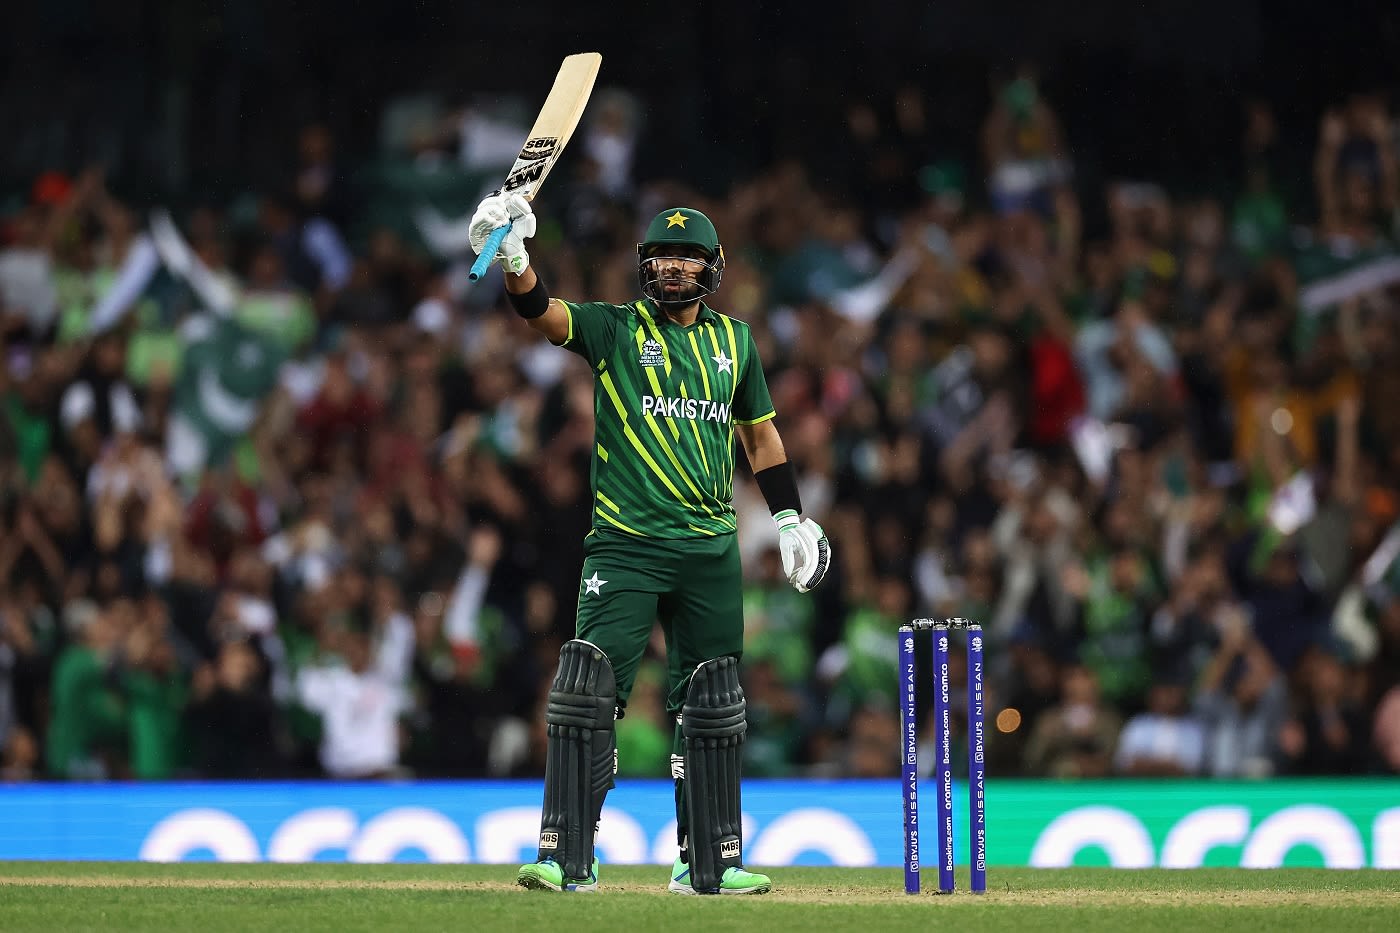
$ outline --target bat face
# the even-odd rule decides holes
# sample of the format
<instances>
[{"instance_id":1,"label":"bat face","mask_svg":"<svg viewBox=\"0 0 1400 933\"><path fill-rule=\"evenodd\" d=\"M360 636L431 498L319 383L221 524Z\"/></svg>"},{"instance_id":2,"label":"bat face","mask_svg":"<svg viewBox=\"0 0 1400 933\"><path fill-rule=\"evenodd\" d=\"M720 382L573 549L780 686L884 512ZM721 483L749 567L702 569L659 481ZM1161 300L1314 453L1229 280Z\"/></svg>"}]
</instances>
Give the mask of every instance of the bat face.
<instances>
[{"instance_id":1,"label":"bat face","mask_svg":"<svg viewBox=\"0 0 1400 933\"><path fill-rule=\"evenodd\" d=\"M556 151L559 143L558 137L544 137L527 140L518 157L521 160L533 160L551 157Z\"/></svg>"},{"instance_id":2,"label":"bat face","mask_svg":"<svg viewBox=\"0 0 1400 933\"><path fill-rule=\"evenodd\" d=\"M601 62L601 55L594 53L578 53L564 58L549 95L529 135L502 186L502 191L517 193L529 200L533 199L574 131L590 96Z\"/></svg>"},{"instance_id":3,"label":"bat face","mask_svg":"<svg viewBox=\"0 0 1400 933\"><path fill-rule=\"evenodd\" d=\"M575 129L590 96L601 62L601 54L591 52L574 54L565 58L556 76L550 93L516 160L502 185L502 192L518 194L527 200L533 200ZM479 248L478 257L469 274L470 281L478 281L489 267L511 225L507 224L494 230Z\"/></svg>"},{"instance_id":4,"label":"bat face","mask_svg":"<svg viewBox=\"0 0 1400 933\"><path fill-rule=\"evenodd\" d=\"M533 192L550 168L557 157L561 147L557 137L541 137L528 140L518 156L502 187L503 192L517 192L523 188L527 189L522 194L528 199L533 199Z\"/></svg>"}]
</instances>

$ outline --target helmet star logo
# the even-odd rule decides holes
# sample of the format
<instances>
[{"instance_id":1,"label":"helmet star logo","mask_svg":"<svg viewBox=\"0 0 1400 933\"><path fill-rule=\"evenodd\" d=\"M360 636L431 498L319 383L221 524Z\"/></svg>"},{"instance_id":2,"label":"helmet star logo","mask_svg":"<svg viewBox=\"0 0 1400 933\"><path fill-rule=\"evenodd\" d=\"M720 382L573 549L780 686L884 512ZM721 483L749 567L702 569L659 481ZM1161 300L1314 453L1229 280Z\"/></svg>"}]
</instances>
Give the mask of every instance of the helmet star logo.
<instances>
[{"instance_id":1,"label":"helmet star logo","mask_svg":"<svg viewBox=\"0 0 1400 933\"><path fill-rule=\"evenodd\" d=\"M666 218L667 222L667 229L674 226L678 226L684 229L688 218L678 210Z\"/></svg>"}]
</instances>

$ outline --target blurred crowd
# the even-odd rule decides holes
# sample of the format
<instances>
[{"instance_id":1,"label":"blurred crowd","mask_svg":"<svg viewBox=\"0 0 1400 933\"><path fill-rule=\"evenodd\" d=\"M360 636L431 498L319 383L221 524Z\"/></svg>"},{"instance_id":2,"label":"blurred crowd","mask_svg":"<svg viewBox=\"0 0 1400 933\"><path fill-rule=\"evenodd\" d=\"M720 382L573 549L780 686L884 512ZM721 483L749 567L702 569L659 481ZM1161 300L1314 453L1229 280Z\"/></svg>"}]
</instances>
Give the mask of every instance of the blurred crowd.
<instances>
[{"instance_id":1,"label":"blurred crowd","mask_svg":"<svg viewBox=\"0 0 1400 933\"><path fill-rule=\"evenodd\" d=\"M601 94L541 200L532 256L554 296L616 301L634 298L637 233L658 209L687 203L714 219L729 261L714 307L752 323L807 513L827 527L838 560L822 589L801 597L782 578L774 528L745 464L736 475L746 614L747 775L887 776L898 772L897 627L913 617L975 617L986 627L990 774L1031 776L1348 774L1400 772L1400 268L1395 121L1382 94L1355 94L1319 116L1311 178L1295 177L1268 102L1247 104L1231 191L1181 194L1147 178L1080 179L1062 116L1026 70L999 83L973 160L950 159L931 136L917 89L849 104L820 163L779 162L717 195L637 171L645 115L625 94ZM526 131L515 121L467 109L406 130L392 170L369 176L342 162L326 128L306 127L279 183L224 204L188 201L173 214L124 200L98 168L47 172L3 203L0 243L0 780L542 775L543 702L561 643L572 635L589 501L593 375L577 357L541 342L503 302L499 274L469 286L461 214L492 187ZM671 744L660 643L654 643L618 731L621 775L666 777ZM924 684L932 685L928 644L919 645ZM966 673L954 650L954 704Z\"/></svg>"}]
</instances>

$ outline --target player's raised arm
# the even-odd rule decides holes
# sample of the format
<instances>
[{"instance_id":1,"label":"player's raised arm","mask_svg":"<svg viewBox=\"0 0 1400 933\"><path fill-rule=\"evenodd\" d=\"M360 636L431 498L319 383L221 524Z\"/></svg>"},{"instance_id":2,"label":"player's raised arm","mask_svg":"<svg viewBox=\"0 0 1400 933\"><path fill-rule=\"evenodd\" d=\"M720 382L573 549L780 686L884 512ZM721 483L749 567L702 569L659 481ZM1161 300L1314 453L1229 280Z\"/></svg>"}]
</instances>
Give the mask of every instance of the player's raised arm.
<instances>
[{"instance_id":1,"label":"player's raised arm","mask_svg":"<svg viewBox=\"0 0 1400 933\"><path fill-rule=\"evenodd\" d=\"M544 335L554 344L563 343L569 335L568 313L560 302L550 299L542 282L531 267L524 241L535 234L537 222L529 202L519 195L497 193L484 199L473 216L470 228L471 245L479 254L495 229L509 225L509 230L492 261L500 261L504 272L506 293L513 308L531 327Z\"/></svg>"}]
</instances>

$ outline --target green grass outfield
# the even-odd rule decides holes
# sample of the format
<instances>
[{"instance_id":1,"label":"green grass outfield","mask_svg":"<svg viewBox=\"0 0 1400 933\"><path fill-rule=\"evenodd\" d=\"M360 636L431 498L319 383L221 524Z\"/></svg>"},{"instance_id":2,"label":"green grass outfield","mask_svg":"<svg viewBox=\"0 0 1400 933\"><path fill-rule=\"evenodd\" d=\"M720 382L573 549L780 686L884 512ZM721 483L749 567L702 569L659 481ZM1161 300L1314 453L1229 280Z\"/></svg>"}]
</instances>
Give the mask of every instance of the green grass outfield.
<instances>
[{"instance_id":1,"label":"green grass outfield","mask_svg":"<svg viewBox=\"0 0 1400 933\"><path fill-rule=\"evenodd\" d=\"M776 889L767 896L693 898L666 894L666 867L603 867L603 891L596 895L564 895L516 888L514 866L283 864L0 862L0 931L138 930L245 931L335 931L529 930L533 933L636 930L771 933L788 930L861 931L946 929L969 933L1042 930L1189 931L1338 929L1351 932L1400 928L1400 874L1372 870L1278 869L1123 870L1087 868L1045 870L992 868L985 896L967 894L965 874L954 897L904 896L900 869L788 868L772 870ZM937 883L933 871L924 872L925 885Z\"/></svg>"}]
</instances>

